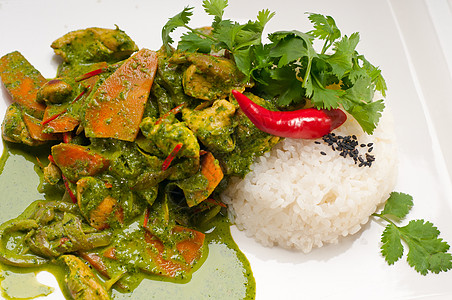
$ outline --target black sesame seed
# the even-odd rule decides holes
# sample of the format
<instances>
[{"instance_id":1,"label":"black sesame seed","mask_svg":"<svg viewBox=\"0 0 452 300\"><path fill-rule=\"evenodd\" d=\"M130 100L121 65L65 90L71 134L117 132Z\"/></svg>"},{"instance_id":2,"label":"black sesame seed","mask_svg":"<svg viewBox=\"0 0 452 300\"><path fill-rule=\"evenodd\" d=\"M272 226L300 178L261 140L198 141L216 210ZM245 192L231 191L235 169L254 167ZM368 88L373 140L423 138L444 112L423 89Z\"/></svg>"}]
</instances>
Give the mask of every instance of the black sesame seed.
<instances>
[{"instance_id":1,"label":"black sesame seed","mask_svg":"<svg viewBox=\"0 0 452 300\"><path fill-rule=\"evenodd\" d=\"M345 158L349 157L353 159L355 163L360 167L371 166L373 161L375 161L375 157L369 154L373 149L373 143L363 144L365 143L360 144L357 140L356 135L348 136L335 135L334 133L330 133L322 137L324 143L331 147L332 151L338 151L339 155ZM358 146L363 148L366 147L370 147L365 154L365 158L359 153ZM322 151L321 154L326 156L326 153ZM314 142L317 144L318 142Z\"/></svg>"}]
</instances>

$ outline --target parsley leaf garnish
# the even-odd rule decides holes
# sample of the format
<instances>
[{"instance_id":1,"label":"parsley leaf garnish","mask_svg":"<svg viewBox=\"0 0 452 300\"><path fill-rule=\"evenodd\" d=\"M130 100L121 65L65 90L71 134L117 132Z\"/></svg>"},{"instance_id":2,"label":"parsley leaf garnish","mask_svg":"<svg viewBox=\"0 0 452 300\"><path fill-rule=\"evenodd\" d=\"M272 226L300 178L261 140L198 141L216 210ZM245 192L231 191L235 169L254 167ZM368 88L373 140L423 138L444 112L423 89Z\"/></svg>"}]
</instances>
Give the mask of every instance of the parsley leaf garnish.
<instances>
[{"instance_id":1,"label":"parsley leaf garnish","mask_svg":"<svg viewBox=\"0 0 452 300\"><path fill-rule=\"evenodd\" d=\"M407 263L423 276L429 273L427 272L437 273L448 270L452 268L452 255L447 252L450 247L448 243L439 238L440 231L431 223L422 219L409 221L408 225L402 226L395 225L407 215L413 205L412 197L406 194L393 192L387 201L383 210L379 213L374 213L373 216L378 217L389 223L383 232L381 239L382 244L381 248L381 252L388 264L392 265L403 256L404 248L403 243L409 248L407 256Z\"/></svg>"},{"instance_id":2,"label":"parsley leaf garnish","mask_svg":"<svg viewBox=\"0 0 452 300\"><path fill-rule=\"evenodd\" d=\"M379 91L385 96L386 84L380 70L358 53L356 49L360 38L358 33L343 36L332 17L313 13L307 15L314 27L311 31L303 32L296 30L275 32L268 35L270 43L262 44L262 35L265 26L275 14L266 9L258 12L256 20L242 24L223 17L228 4L228 0L203 0L204 12L213 17L211 32L207 34L199 29L194 29L188 26L193 8L185 8L182 12L170 19L163 29L162 37L167 53L173 51L170 45L174 40L169 36L177 27L187 28L188 33L183 34L177 46L179 50L204 53L225 51L235 62L239 70L256 83L252 92L273 102L280 108L294 107L307 101L319 109L343 108L356 119L366 133L372 134L378 123L384 108L383 101L373 101L374 91ZM323 46L319 53L313 46L316 40L323 41Z\"/></svg>"}]
</instances>

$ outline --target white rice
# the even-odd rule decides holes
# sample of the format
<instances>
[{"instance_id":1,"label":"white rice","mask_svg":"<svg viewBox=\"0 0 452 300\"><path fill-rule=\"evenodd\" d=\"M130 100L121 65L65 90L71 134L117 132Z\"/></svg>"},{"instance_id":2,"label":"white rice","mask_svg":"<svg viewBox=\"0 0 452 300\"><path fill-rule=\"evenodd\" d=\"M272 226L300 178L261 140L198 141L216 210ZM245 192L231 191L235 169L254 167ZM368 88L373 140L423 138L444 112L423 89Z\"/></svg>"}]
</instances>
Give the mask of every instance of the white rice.
<instances>
[{"instance_id":1,"label":"white rice","mask_svg":"<svg viewBox=\"0 0 452 300\"><path fill-rule=\"evenodd\" d=\"M351 117L339 128L335 131L335 135L356 135L360 144L374 143L372 153L376 157L371 167L358 167L350 157L344 158L319 138L320 144L316 144L314 140L303 140L285 139L270 152L258 159L253 166L253 170L243 179L235 179L222 196L222 200L229 205L234 223L249 236L266 246L277 246L299 249L306 253L327 243L337 243L340 237L358 232L363 224L367 223L369 217L394 189L397 175L397 158L392 116L386 111L372 137L365 134L355 120ZM358 147L363 156L368 149ZM327 154L322 156L321 151Z\"/></svg>"}]
</instances>

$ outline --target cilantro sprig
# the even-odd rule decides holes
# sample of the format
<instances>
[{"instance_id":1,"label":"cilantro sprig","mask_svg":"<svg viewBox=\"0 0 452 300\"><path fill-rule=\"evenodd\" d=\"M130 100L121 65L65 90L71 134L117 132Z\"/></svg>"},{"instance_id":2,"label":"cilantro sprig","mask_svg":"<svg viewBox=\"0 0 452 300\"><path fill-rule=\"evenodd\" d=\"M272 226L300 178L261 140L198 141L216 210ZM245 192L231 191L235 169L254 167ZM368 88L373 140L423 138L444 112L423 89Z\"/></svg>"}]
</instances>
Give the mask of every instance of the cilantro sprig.
<instances>
[{"instance_id":1,"label":"cilantro sprig","mask_svg":"<svg viewBox=\"0 0 452 300\"><path fill-rule=\"evenodd\" d=\"M447 252L450 247L448 243L439 238L440 231L431 223L422 219L409 221L408 225L402 226L396 224L404 219L412 207L413 203L412 197L408 194L392 192L383 209L380 213L374 213L373 216L380 218L388 223L383 232L381 240L382 244L381 248L381 252L388 264L392 265L402 257L404 252L404 244L409 248L407 256L407 263L423 276L429 273L427 272L437 273L448 270L452 268L452 255Z\"/></svg>"},{"instance_id":2,"label":"cilantro sprig","mask_svg":"<svg viewBox=\"0 0 452 300\"><path fill-rule=\"evenodd\" d=\"M188 25L192 15L192 7L187 7L180 13L169 20L162 30L163 43L167 52L171 53L173 40L170 35L175 29L181 27L189 30L181 38L177 46L179 50L204 53L226 51L234 60L239 70L256 83L253 92L260 96L273 101L283 110L309 100L315 107L328 109L343 108L356 119L366 133L372 134L377 125L384 107L383 100L373 101L375 91L379 91L385 97L386 84L379 68L374 66L356 50L360 37L358 33L353 33L349 36L342 35L333 17L309 12L308 17L314 28L307 32L296 31L278 31L267 35L271 43L262 44L262 34L265 26L276 13L266 10L258 11L256 20L242 24L223 17L228 4L228 0L203 0L204 11L213 18L211 32L192 28ZM316 40L323 41L323 48L319 52L313 47Z\"/></svg>"}]
</instances>

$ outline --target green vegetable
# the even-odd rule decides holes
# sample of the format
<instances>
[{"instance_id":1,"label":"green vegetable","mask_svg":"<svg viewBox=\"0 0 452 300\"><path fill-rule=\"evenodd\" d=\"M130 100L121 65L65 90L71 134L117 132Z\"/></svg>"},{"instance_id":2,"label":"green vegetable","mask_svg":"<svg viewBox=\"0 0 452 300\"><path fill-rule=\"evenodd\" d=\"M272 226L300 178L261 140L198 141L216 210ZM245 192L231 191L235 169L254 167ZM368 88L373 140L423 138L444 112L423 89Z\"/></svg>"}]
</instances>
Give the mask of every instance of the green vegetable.
<instances>
[{"instance_id":1,"label":"green vegetable","mask_svg":"<svg viewBox=\"0 0 452 300\"><path fill-rule=\"evenodd\" d=\"M386 227L382 235L381 241L382 243L381 252L388 264L392 265L403 256L404 248L402 242L403 241L409 249L407 256L407 260L410 266L423 275L425 275L429 272L438 273L442 271L446 271L452 268L452 255L446 252L451 248L448 243L439 238L440 231L430 222L422 220L412 220L405 226L399 226L395 224L402 220L408 213L413 205L412 197L407 194L392 192L382 212L372 214L390 223Z\"/></svg>"},{"instance_id":2,"label":"green vegetable","mask_svg":"<svg viewBox=\"0 0 452 300\"><path fill-rule=\"evenodd\" d=\"M224 10L228 4L227 0L203 0L203 6L206 13L214 17L211 35L201 30L192 28L187 25L192 15L192 8L188 7L168 21L162 32L163 42L168 53L172 51L170 45L173 41L169 34L180 26L190 31L184 34L178 44L178 50L208 53L212 51L217 52L224 50L231 55L240 71L256 82L254 92L265 99L275 99L277 105L281 107L295 106L308 98L317 109L332 109L342 107L356 119L366 133L371 134L378 123L384 108L383 100L373 101L375 91L379 91L385 97L386 85L379 69L373 65L357 52L356 48L360 38L358 33L342 36L332 17L311 13L308 17L313 24L314 29L305 33L296 30L290 31L278 31L268 35L270 43L264 45L261 40L264 27L275 14L267 10L262 10L258 13L256 21L248 21L245 25L223 19ZM325 42L319 54L313 45L316 39Z\"/></svg>"}]
</instances>

